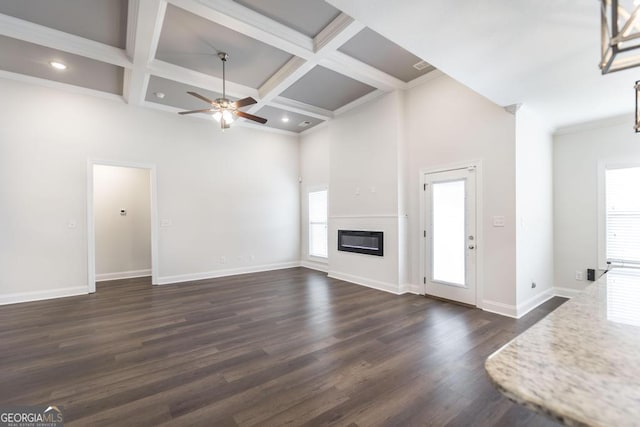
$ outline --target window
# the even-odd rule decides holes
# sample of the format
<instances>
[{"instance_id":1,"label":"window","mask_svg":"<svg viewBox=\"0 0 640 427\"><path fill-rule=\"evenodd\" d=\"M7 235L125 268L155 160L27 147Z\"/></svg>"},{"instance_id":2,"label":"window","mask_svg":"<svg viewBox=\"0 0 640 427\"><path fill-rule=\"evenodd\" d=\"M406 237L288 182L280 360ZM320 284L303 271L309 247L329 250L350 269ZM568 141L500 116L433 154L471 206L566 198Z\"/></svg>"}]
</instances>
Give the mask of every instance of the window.
<instances>
[{"instance_id":1,"label":"window","mask_svg":"<svg viewBox=\"0 0 640 427\"><path fill-rule=\"evenodd\" d=\"M605 170L605 247L606 261L611 263L640 264L640 194L638 190L640 183L640 167L625 167Z\"/></svg>"},{"instance_id":2,"label":"window","mask_svg":"<svg viewBox=\"0 0 640 427\"><path fill-rule=\"evenodd\" d=\"M319 191L311 191L308 196L309 202L308 208L309 216L309 256L328 258L328 242L327 219L327 202L328 190L321 190Z\"/></svg>"}]
</instances>

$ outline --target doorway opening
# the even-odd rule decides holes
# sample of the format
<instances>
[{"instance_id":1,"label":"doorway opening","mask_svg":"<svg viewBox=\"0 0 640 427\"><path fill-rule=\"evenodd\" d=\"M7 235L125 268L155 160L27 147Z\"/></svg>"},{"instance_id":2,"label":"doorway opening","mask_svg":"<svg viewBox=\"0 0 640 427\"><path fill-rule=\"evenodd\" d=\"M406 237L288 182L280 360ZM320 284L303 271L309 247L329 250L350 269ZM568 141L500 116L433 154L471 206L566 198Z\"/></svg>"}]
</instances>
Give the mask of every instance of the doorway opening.
<instances>
[{"instance_id":1,"label":"doorway opening","mask_svg":"<svg viewBox=\"0 0 640 427\"><path fill-rule=\"evenodd\" d=\"M140 285L156 284L157 276L157 254L155 176L155 167L151 165L136 164L119 162L89 161L88 168L88 204L87 208L88 240L88 290L92 293L96 291L96 281L111 285L133 283Z\"/></svg>"},{"instance_id":2,"label":"doorway opening","mask_svg":"<svg viewBox=\"0 0 640 427\"><path fill-rule=\"evenodd\" d=\"M423 189L421 222L423 226L422 263L423 282L425 295L473 306L477 306L477 259L478 245L477 222L477 165L422 172L421 180Z\"/></svg>"}]
</instances>

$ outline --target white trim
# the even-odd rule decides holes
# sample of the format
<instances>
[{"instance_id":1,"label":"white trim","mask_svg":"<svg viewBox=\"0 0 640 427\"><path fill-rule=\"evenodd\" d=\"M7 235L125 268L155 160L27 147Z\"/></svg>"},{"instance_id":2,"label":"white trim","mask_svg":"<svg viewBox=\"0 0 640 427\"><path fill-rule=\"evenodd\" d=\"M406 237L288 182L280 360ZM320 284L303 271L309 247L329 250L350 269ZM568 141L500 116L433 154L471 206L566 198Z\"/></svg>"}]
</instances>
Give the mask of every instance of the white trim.
<instances>
[{"instance_id":1,"label":"white trim","mask_svg":"<svg viewBox=\"0 0 640 427\"><path fill-rule=\"evenodd\" d=\"M549 300L555 296L554 289L550 288L530 298L526 301L520 304L518 304L516 310L517 314L517 318L520 318L539 306Z\"/></svg>"},{"instance_id":2,"label":"white trim","mask_svg":"<svg viewBox=\"0 0 640 427\"><path fill-rule=\"evenodd\" d=\"M386 91L400 90L405 88L406 83L399 79L343 53L339 51L333 51L324 58L319 61L320 65L333 71L381 90Z\"/></svg>"},{"instance_id":3,"label":"white trim","mask_svg":"<svg viewBox=\"0 0 640 427\"><path fill-rule=\"evenodd\" d=\"M161 0L145 1L141 3L139 0L130 0L127 27L127 51L133 62L134 67L125 73L124 96L131 105L141 105L144 101L146 94L150 75L147 71L148 64L155 56L166 11L167 2Z\"/></svg>"},{"instance_id":4,"label":"white trim","mask_svg":"<svg viewBox=\"0 0 640 427\"><path fill-rule=\"evenodd\" d=\"M365 286L374 289L391 293L396 295L400 295L404 292L401 292L398 285L391 283L379 281L363 277L335 271L329 269L328 277L359 285Z\"/></svg>"},{"instance_id":5,"label":"white trim","mask_svg":"<svg viewBox=\"0 0 640 427\"><path fill-rule=\"evenodd\" d=\"M329 216L329 219L359 219L380 218L409 218L406 214L401 215L395 214L374 214L370 215L337 215Z\"/></svg>"},{"instance_id":6,"label":"white trim","mask_svg":"<svg viewBox=\"0 0 640 427\"><path fill-rule=\"evenodd\" d=\"M400 287L400 293L403 294L408 293L418 295L422 295L419 285L411 284L407 283L405 284L401 284Z\"/></svg>"},{"instance_id":7,"label":"white trim","mask_svg":"<svg viewBox=\"0 0 640 427\"><path fill-rule=\"evenodd\" d=\"M308 135L314 133L314 132L325 128L328 127L328 121L323 121L325 122L320 123L317 125L303 131L298 134L300 137Z\"/></svg>"},{"instance_id":8,"label":"white trim","mask_svg":"<svg viewBox=\"0 0 640 427\"><path fill-rule=\"evenodd\" d=\"M419 177L418 200L420 201L419 212L420 236L427 229L425 221L425 196L424 187L425 181L424 176L427 174L443 172L462 169L475 168L476 230L476 238L475 242L476 258L475 262L476 276L475 280L476 292L475 302L478 308L485 309L484 290L484 237L483 202L484 198L483 159L476 159L461 162L457 162L422 168L419 171ZM423 278L426 277L426 252L423 237L420 237L419 266L420 277L418 282L423 282ZM486 301L491 305L500 309L500 307L490 301ZM426 293L426 285L422 285L422 293ZM513 313L515 317L515 305ZM486 310L494 312L493 310Z\"/></svg>"},{"instance_id":9,"label":"white trim","mask_svg":"<svg viewBox=\"0 0 640 427\"><path fill-rule=\"evenodd\" d=\"M230 0L169 0L170 3L208 20L224 26L254 39L259 40L281 50L302 58L307 59L313 56L313 40L309 37L238 3Z\"/></svg>"},{"instance_id":10,"label":"white trim","mask_svg":"<svg viewBox=\"0 0 640 427\"><path fill-rule=\"evenodd\" d=\"M490 312L496 314L517 319L517 308L516 306L488 300L482 300L480 308L484 311Z\"/></svg>"},{"instance_id":11,"label":"white trim","mask_svg":"<svg viewBox=\"0 0 640 427\"><path fill-rule=\"evenodd\" d=\"M77 287L72 287L53 289L49 290L20 293L16 293L0 295L0 305L3 305L43 300L60 298L65 297L81 295L85 295L88 293L86 286L81 286Z\"/></svg>"},{"instance_id":12,"label":"white trim","mask_svg":"<svg viewBox=\"0 0 640 427\"><path fill-rule=\"evenodd\" d=\"M365 104L376 99L384 94L389 93L378 89L377 89L339 108L334 111L334 115L336 117Z\"/></svg>"},{"instance_id":13,"label":"white trim","mask_svg":"<svg viewBox=\"0 0 640 427\"><path fill-rule=\"evenodd\" d=\"M365 25L355 20L349 16L341 12L337 17L322 30L314 39L314 46L316 55L324 50L330 51L334 51L339 48L354 36L364 29Z\"/></svg>"},{"instance_id":14,"label":"white trim","mask_svg":"<svg viewBox=\"0 0 640 427\"><path fill-rule=\"evenodd\" d=\"M55 81L44 79L23 74L0 70L0 78L21 82L63 91L80 95L93 96L121 103L125 101L122 95L111 93Z\"/></svg>"},{"instance_id":15,"label":"white trim","mask_svg":"<svg viewBox=\"0 0 640 427\"><path fill-rule=\"evenodd\" d=\"M405 90L409 90L433 80L447 75L441 71L437 69L431 71L406 83Z\"/></svg>"},{"instance_id":16,"label":"white trim","mask_svg":"<svg viewBox=\"0 0 640 427\"><path fill-rule=\"evenodd\" d=\"M0 14L0 35L16 39L96 60L102 62L126 68L131 68L132 64L127 55L125 50L95 41L84 38L23 20L11 16Z\"/></svg>"},{"instance_id":17,"label":"white trim","mask_svg":"<svg viewBox=\"0 0 640 427\"><path fill-rule=\"evenodd\" d=\"M151 201L150 205L151 229L151 244L152 284L157 284L159 267L158 256L158 218L157 195L157 173L155 165L142 163L123 161L92 159L90 157L87 161L87 257L88 268L87 269L87 289L88 293L94 293L96 289L95 250L95 231L94 208L94 193L93 189L94 185L93 173L94 165L99 165L134 168L145 169L149 169L150 181L150 197Z\"/></svg>"},{"instance_id":18,"label":"white trim","mask_svg":"<svg viewBox=\"0 0 640 427\"><path fill-rule=\"evenodd\" d=\"M147 69L147 73L163 78L212 91L222 93L223 85L222 79L220 78L156 59L154 59L149 62ZM256 98L260 98L258 90L253 88L229 81L226 81L226 94L235 97L242 98L250 96Z\"/></svg>"},{"instance_id":19,"label":"white trim","mask_svg":"<svg viewBox=\"0 0 640 427\"><path fill-rule=\"evenodd\" d=\"M152 272L151 269L144 269L142 270L136 270L119 272L109 273L96 274L96 282L125 279L144 277L151 276Z\"/></svg>"},{"instance_id":20,"label":"white trim","mask_svg":"<svg viewBox=\"0 0 640 427\"><path fill-rule=\"evenodd\" d=\"M578 289L567 287L555 287L553 288L554 292L554 296L556 296L566 298L572 298L580 294L582 291Z\"/></svg>"},{"instance_id":21,"label":"white trim","mask_svg":"<svg viewBox=\"0 0 640 427\"><path fill-rule=\"evenodd\" d=\"M315 270L327 273L328 271L328 263L323 263L311 260L302 260L300 264L300 266L306 268Z\"/></svg>"},{"instance_id":22,"label":"white trim","mask_svg":"<svg viewBox=\"0 0 640 427\"><path fill-rule=\"evenodd\" d=\"M277 263L254 266L250 266L204 272L167 276L158 278L158 285L163 285L188 282L216 278L252 273L269 271L292 268L301 266L301 261L292 261L290 262Z\"/></svg>"},{"instance_id":23,"label":"white trim","mask_svg":"<svg viewBox=\"0 0 640 427\"><path fill-rule=\"evenodd\" d=\"M636 162L631 162L627 159L603 159L598 161L597 172L597 260L598 270L603 271L608 270L606 251L606 171L614 169L633 168L640 167L640 163Z\"/></svg>"},{"instance_id":24,"label":"white trim","mask_svg":"<svg viewBox=\"0 0 640 427\"><path fill-rule=\"evenodd\" d=\"M279 96L267 103L267 105L312 117L323 120L330 120L334 116L332 111L318 107L280 96Z\"/></svg>"},{"instance_id":25,"label":"white trim","mask_svg":"<svg viewBox=\"0 0 640 427\"><path fill-rule=\"evenodd\" d=\"M629 129L632 130L635 119L634 113L626 113L624 114L618 115L601 119L598 119L557 128L552 135L557 136L566 135L591 130L619 125L627 123L629 124Z\"/></svg>"}]
</instances>

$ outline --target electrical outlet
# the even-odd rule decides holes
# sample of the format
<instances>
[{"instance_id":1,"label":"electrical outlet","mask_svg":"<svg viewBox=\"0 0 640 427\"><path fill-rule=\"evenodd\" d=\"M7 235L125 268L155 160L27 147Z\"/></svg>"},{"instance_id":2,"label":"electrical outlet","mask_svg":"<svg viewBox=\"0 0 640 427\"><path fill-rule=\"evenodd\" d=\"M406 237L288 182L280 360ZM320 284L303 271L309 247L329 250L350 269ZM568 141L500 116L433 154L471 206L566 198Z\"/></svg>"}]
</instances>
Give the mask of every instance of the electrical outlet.
<instances>
[{"instance_id":1,"label":"electrical outlet","mask_svg":"<svg viewBox=\"0 0 640 427\"><path fill-rule=\"evenodd\" d=\"M222 264L226 264L227 262L227 258L225 256L221 256L220 259L220 263Z\"/></svg>"},{"instance_id":2,"label":"electrical outlet","mask_svg":"<svg viewBox=\"0 0 640 427\"><path fill-rule=\"evenodd\" d=\"M584 279L584 275L582 271L576 271L575 274L575 280L579 281L583 281Z\"/></svg>"}]
</instances>

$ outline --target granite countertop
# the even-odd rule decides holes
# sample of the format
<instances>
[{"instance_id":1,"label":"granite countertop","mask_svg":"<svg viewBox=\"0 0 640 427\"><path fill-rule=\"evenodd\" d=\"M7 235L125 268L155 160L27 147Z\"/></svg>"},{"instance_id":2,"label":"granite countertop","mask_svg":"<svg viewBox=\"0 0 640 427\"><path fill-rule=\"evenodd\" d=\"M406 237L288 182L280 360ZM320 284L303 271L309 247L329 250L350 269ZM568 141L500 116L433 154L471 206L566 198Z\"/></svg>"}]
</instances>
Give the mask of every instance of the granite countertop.
<instances>
[{"instance_id":1,"label":"granite countertop","mask_svg":"<svg viewBox=\"0 0 640 427\"><path fill-rule=\"evenodd\" d=\"M640 270L614 269L606 275L489 357L484 365L492 381L508 398L570 426L640 426Z\"/></svg>"}]
</instances>

